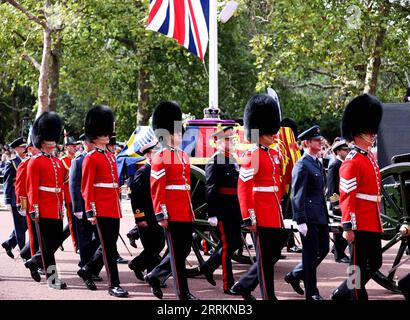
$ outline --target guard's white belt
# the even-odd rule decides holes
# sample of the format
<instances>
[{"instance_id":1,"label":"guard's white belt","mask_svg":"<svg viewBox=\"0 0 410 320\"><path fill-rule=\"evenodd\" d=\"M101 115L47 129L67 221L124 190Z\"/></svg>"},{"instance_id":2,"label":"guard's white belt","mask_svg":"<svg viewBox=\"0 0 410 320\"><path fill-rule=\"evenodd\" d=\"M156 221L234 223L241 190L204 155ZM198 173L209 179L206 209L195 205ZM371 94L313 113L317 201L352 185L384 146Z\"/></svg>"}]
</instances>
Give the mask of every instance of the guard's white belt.
<instances>
[{"instance_id":1,"label":"guard's white belt","mask_svg":"<svg viewBox=\"0 0 410 320\"><path fill-rule=\"evenodd\" d=\"M118 188L118 184L116 183L97 183L93 185L95 186L93 187L109 188Z\"/></svg>"},{"instance_id":2,"label":"guard's white belt","mask_svg":"<svg viewBox=\"0 0 410 320\"><path fill-rule=\"evenodd\" d=\"M39 186L39 190L47 192L59 193L61 192L61 188L55 188L43 186Z\"/></svg>"},{"instance_id":3,"label":"guard's white belt","mask_svg":"<svg viewBox=\"0 0 410 320\"><path fill-rule=\"evenodd\" d=\"M356 198L357 198L374 202L380 202L380 196L376 195L372 195L360 193L356 193Z\"/></svg>"},{"instance_id":4,"label":"guard's white belt","mask_svg":"<svg viewBox=\"0 0 410 320\"><path fill-rule=\"evenodd\" d=\"M165 189L170 190L190 190L190 185L166 185Z\"/></svg>"},{"instance_id":5,"label":"guard's white belt","mask_svg":"<svg viewBox=\"0 0 410 320\"><path fill-rule=\"evenodd\" d=\"M260 192L276 192L278 191L278 187L276 186L271 186L265 187L259 186L261 187L253 187L253 191Z\"/></svg>"}]
</instances>

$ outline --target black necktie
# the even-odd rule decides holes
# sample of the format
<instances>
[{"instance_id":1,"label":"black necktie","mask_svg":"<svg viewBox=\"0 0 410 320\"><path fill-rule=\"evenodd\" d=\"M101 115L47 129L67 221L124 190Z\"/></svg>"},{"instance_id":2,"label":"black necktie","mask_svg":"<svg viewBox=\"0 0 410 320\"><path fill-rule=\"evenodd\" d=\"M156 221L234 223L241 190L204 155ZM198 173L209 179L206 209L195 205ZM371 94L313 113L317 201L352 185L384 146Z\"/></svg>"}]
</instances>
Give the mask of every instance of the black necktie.
<instances>
[{"instance_id":1,"label":"black necktie","mask_svg":"<svg viewBox=\"0 0 410 320\"><path fill-rule=\"evenodd\" d=\"M318 158L316 158L316 162L319 168L322 169L321 163L320 162Z\"/></svg>"}]
</instances>

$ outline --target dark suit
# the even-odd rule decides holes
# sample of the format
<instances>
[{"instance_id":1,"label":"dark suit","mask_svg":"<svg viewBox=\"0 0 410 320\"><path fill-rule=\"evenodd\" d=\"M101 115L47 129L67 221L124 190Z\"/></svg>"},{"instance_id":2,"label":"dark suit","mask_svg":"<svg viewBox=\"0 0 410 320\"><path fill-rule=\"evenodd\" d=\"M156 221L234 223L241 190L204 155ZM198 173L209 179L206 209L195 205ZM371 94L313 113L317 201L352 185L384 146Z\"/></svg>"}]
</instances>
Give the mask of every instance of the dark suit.
<instances>
[{"instance_id":1,"label":"dark suit","mask_svg":"<svg viewBox=\"0 0 410 320\"><path fill-rule=\"evenodd\" d=\"M325 173L320 163L316 161L309 155L306 152L303 157L297 162L292 172L292 183L293 197L292 201L293 211L293 220L299 224L306 223L308 230L306 236L301 235L303 247L302 262L295 267L291 272L292 276L300 280L304 279L306 298L319 294L317 286L316 268L326 256L329 250L328 215L324 193L325 187Z\"/></svg>"},{"instance_id":2,"label":"dark suit","mask_svg":"<svg viewBox=\"0 0 410 320\"><path fill-rule=\"evenodd\" d=\"M130 185L131 193L131 203L136 223L146 221L148 227L139 227L140 238L144 249L141 253L130 262L130 267L134 268L141 271L147 270L148 273L161 262L160 252L161 252L165 245L165 239L164 230L157 223L152 202L150 186L151 166L146 164L136 172Z\"/></svg>"},{"instance_id":3,"label":"dark suit","mask_svg":"<svg viewBox=\"0 0 410 320\"><path fill-rule=\"evenodd\" d=\"M338 158L331 162L328 169L327 178L327 196L330 198L335 194L339 195L339 187L340 177L339 170L343 162ZM333 239L335 244L332 250L334 254L336 260L346 257L346 255L344 252L348 244L346 240L343 237L341 233L333 233ZM335 216L341 217L341 211L339 205L339 201L330 202L330 208Z\"/></svg>"},{"instance_id":4,"label":"dark suit","mask_svg":"<svg viewBox=\"0 0 410 320\"><path fill-rule=\"evenodd\" d=\"M69 173L69 186L73 209L73 217L75 213L82 212L82 218L74 217L76 220L76 225L78 238L78 242L80 254L80 267L84 266L92 259L98 261L97 266L92 274L98 274L103 266L102 250L97 250L100 245L100 241L98 235L96 226L93 226L87 219L85 212L85 207L84 200L81 193L82 169L84 158L87 154L85 151L75 158L72 162Z\"/></svg>"},{"instance_id":5,"label":"dark suit","mask_svg":"<svg viewBox=\"0 0 410 320\"><path fill-rule=\"evenodd\" d=\"M14 229L6 241L2 242L7 246L14 248L18 244L20 250L22 250L25 245L25 233L27 229L27 225L26 218L18 213L16 203L15 186L16 174L18 165L21 163L21 158L17 157L7 162L4 171L4 186L5 204L11 206L14 225Z\"/></svg>"},{"instance_id":6,"label":"dark suit","mask_svg":"<svg viewBox=\"0 0 410 320\"><path fill-rule=\"evenodd\" d=\"M201 267L202 270L212 273L222 264L223 272L223 290L228 291L234 283L234 279L231 259L234 252L242 247L241 229L242 219L237 192L239 172L239 167L236 160L231 156L228 157L219 151L210 159L206 167L206 181L205 185L206 193L206 199L208 206L208 217L217 217L218 221L217 232L221 240L216 251Z\"/></svg>"}]
</instances>

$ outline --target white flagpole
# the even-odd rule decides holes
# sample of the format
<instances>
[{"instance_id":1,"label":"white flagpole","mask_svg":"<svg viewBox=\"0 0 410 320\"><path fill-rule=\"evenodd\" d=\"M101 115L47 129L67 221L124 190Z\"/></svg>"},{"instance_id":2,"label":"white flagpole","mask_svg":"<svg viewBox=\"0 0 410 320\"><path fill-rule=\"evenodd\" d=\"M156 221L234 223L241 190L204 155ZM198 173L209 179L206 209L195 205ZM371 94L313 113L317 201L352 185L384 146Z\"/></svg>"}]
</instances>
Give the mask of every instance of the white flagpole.
<instances>
[{"instance_id":1,"label":"white flagpole","mask_svg":"<svg viewBox=\"0 0 410 320\"><path fill-rule=\"evenodd\" d=\"M210 9L209 14L209 103L208 108L219 109L218 102L218 50L217 11L217 0L209 0Z\"/></svg>"}]
</instances>

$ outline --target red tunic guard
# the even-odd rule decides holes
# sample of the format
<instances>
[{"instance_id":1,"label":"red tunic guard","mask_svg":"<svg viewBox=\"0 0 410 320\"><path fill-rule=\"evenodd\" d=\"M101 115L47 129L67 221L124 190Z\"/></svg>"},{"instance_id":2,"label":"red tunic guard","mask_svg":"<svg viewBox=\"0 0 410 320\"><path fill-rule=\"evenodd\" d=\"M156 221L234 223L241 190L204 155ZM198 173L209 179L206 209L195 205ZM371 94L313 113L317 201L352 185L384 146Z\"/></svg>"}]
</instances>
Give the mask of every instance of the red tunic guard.
<instances>
[{"instance_id":1,"label":"red tunic guard","mask_svg":"<svg viewBox=\"0 0 410 320\"><path fill-rule=\"evenodd\" d=\"M29 213L28 215L29 207L27 195L27 170L29 162L32 157L26 157L20 164L17 169L15 191L17 204L21 206L21 210L25 210L27 214L26 215L26 219L28 228L30 249L31 257L36 253L35 246L36 236L33 234L36 232L33 225Z\"/></svg>"},{"instance_id":2,"label":"red tunic guard","mask_svg":"<svg viewBox=\"0 0 410 320\"><path fill-rule=\"evenodd\" d=\"M120 205L120 192L116 162L114 155L106 150L96 148L85 157L82 169L82 192L85 202L85 208L88 217L96 216L99 217L120 218L122 217Z\"/></svg>"},{"instance_id":3,"label":"red tunic guard","mask_svg":"<svg viewBox=\"0 0 410 320\"><path fill-rule=\"evenodd\" d=\"M30 213L39 213L39 218L58 219L62 219L63 190L64 170L61 161L57 158L46 153L42 152L33 157L28 163L27 174L27 194L30 207Z\"/></svg>"},{"instance_id":4,"label":"red tunic guard","mask_svg":"<svg viewBox=\"0 0 410 320\"><path fill-rule=\"evenodd\" d=\"M343 163L340 169L340 183L339 187L340 195L340 205L342 212L342 223L345 230L354 230L374 232L383 232L380 211L380 192L381 180L380 171L374 155L356 147L349 154Z\"/></svg>"},{"instance_id":5,"label":"red tunic guard","mask_svg":"<svg viewBox=\"0 0 410 320\"><path fill-rule=\"evenodd\" d=\"M257 225L261 227L281 228L284 226L280 203L281 197L283 193L283 189L281 175L281 158L279 152L273 149L259 145L259 147L252 148L246 152L242 160L238 184L238 194L242 215L245 225L252 225L251 214L255 214Z\"/></svg>"},{"instance_id":6,"label":"red tunic guard","mask_svg":"<svg viewBox=\"0 0 410 320\"><path fill-rule=\"evenodd\" d=\"M188 222L192 222L194 217L190 199L190 167L188 155L184 152L171 147L160 150L153 158L151 170L151 191L154 208L157 220L168 219L169 221Z\"/></svg>"}]
</instances>

